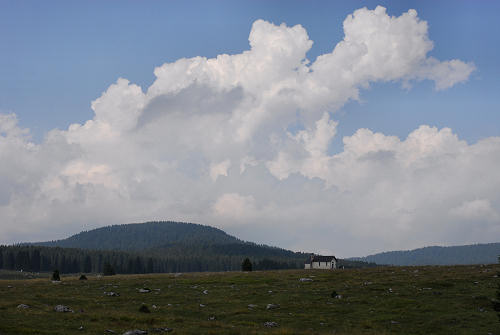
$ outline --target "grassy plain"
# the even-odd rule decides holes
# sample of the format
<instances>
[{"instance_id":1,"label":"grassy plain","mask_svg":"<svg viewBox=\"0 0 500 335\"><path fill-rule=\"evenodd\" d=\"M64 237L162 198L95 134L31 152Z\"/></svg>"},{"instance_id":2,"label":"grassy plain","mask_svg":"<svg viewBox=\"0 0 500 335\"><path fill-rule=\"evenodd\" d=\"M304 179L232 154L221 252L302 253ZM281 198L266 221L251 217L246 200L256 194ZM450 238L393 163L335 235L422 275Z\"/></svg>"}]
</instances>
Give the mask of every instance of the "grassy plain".
<instances>
[{"instance_id":1,"label":"grassy plain","mask_svg":"<svg viewBox=\"0 0 500 335\"><path fill-rule=\"evenodd\" d=\"M61 283L55 284L46 279L14 280L0 280L0 335L21 334L110 334L109 329L120 335L128 330L137 329L147 330L151 334L159 332L158 328L171 328L173 334L435 334L500 334L500 322L491 305L499 280L500 265L475 266L388 267L354 270L325 271L297 270L254 272L204 273L145 275L120 275L108 277L88 276L88 281L79 281L77 277L63 277ZM70 307L74 313L58 313L53 310L58 303ZM144 303L151 313L143 313L138 310ZM264 322L277 322L278 327L265 327ZM280 308L266 309L267 304L277 304ZM139 288L150 288L150 293L140 293ZM119 296L107 296L103 292L117 292ZM28 304L30 308L18 308L18 304ZM341 298L330 296L334 290ZM309 278L313 281L300 281L299 278Z\"/></svg>"}]
</instances>

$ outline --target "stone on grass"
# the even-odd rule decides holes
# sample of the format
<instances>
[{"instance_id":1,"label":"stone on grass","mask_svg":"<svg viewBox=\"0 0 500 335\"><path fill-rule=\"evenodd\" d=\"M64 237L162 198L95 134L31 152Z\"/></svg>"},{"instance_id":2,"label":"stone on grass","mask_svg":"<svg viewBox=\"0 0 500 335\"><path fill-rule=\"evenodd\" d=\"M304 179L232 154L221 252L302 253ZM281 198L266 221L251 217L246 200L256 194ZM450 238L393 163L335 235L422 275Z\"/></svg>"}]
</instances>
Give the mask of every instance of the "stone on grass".
<instances>
[{"instance_id":1,"label":"stone on grass","mask_svg":"<svg viewBox=\"0 0 500 335\"><path fill-rule=\"evenodd\" d=\"M314 280L310 278L300 278L299 281L302 282L311 282Z\"/></svg>"},{"instance_id":2,"label":"stone on grass","mask_svg":"<svg viewBox=\"0 0 500 335\"><path fill-rule=\"evenodd\" d=\"M264 323L264 326L267 327L277 327L279 326L278 323L277 323L273 321L268 321Z\"/></svg>"},{"instance_id":3,"label":"stone on grass","mask_svg":"<svg viewBox=\"0 0 500 335\"><path fill-rule=\"evenodd\" d=\"M127 331L124 333L122 334L125 335L139 335L148 334L148 332L143 330L135 329L136 330L131 330Z\"/></svg>"},{"instance_id":4,"label":"stone on grass","mask_svg":"<svg viewBox=\"0 0 500 335\"><path fill-rule=\"evenodd\" d=\"M255 308L259 306L255 304L249 304L248 307L248 308L252 309L253 308Z\"/></svg>"},{"instance_id":5,"label":"stone on grass","mask_svg":"<svg viewBox=\"0 0 500 335\"><path fill-rule=\"evenodd\" d=\"M203 294L207 295L208 294L208 290L204 290L203 293Z\"/></svg>"},{"instance_id":6,"label":"stone on grass","mask_svg":"<svg viewBox=\"0 0 500 335\"><path fill-rule=\"evenodd\" d=\"M73 313L74 311L67 306L63 305L57 305L54 307L54 311L59 312L69 312Z\"/></svg>"},{"instance_id":7,"label":"stone on grass","mask_svg":"<svg viewBox=\"0 0 500 335\"><path fill-rule=\"evenodd\" d=\"M148 288L142 288L138 290L140 291L138 292L143 293L148 293L152 291Z\"/></svg>"},{"instance_id":8,"label":"stone on grass","mask_svg":"<svg viewBox=\"0 0 500 335\"><path fill-rule=\"evenodd\" d=\"M30 306L25 304L20 304L16 307L19 309L26 309L30 308Z\"/></svg>"},{"instance_id":9,"label":"stone on grass","mask_svg":"<svg viewBox=\"0 0 500 335\"><path fill-rule=\"evenodd\" d=\"M151 329L151 331L157 333L170 332L174 329L170 328L164 327L166 328L155 328Z\"/></svg>"},{"instance_id":10,"label":"stone on grass","mask_svg":"<svg viewBox=\"0 0 500 335\"><path fill-rule=\"evenodd\" d=\"M266 308L267 310L278 309L280 306L277 304L267 304Z\"/></svg>"},{"instance_id":11,"label":"stone on grass","mask_svg":"<svg viewBox=\"0 0 500 335\"><path fill-rule=\"evenodd\" d=\"M111 296L116 296L116 297L120 296L120 294L112 291L108 292L104 292L104 295Z\"/></svg>"}]
</instances>

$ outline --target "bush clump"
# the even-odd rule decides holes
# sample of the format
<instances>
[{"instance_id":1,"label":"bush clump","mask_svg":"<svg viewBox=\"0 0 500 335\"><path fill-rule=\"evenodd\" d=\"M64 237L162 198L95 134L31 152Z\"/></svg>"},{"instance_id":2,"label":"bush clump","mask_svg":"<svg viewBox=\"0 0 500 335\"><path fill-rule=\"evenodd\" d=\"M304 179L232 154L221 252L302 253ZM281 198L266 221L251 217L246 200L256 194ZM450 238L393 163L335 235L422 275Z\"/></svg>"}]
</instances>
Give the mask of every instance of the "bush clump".
<instances>
[{"instance_id":1,"label":"bush clump","mask_svg":"<svg viewBox=\"0 0 500 335\"><path fill-rule=\"evenodd\" d=\"M245 258L242 264L242 271L246 271L247 272L252 271L252 264L249 258Z\"/></svg>"},{"instance_id":2,"label":"bush clump","mask_svg":"<svg viewBox=\"0 0 500 335\"><path fill-rule=\"evenodd\" d=\"M149 308L145 305L144 304L139 308L139 312L146 313L150 313L150 312Z\"/></svg>"},{"instance_id":3,"label":"bush clump","mask_svg":"<svg viewBox=\"0 0 500 335\"><path fill-rule=\"evenodd\" d=\"M59 270L56 269L55 271L54 269L51 280L54 281L61 281L60 277Z\"/></svg>"}]
</instances>

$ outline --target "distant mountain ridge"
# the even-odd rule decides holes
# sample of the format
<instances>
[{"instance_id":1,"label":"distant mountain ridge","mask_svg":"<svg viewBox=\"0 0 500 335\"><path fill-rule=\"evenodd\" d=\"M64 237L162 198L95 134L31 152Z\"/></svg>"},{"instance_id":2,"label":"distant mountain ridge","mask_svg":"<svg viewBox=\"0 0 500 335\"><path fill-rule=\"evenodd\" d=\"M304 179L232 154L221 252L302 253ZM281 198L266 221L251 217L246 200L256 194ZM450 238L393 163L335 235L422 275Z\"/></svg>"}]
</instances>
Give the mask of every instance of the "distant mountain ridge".
<instances>
[{"instance_id":1,"label":"distant mountain ridge","mask_svg":"<svg viewBox=\"0 0 500 335\"><path fill-rule=\"evenodd\" d=\"M173 244L194 245L201 243L204 244L243 244L244 242L232 236L217 228L199 224L169 221L155 221L151 222L126 224L108 226L81 232L64 239L53 241L31 243L34 245L43 246L71 248L102 250L137 251L145 250Z\"/></svg>"},{"instance_id":2,"label":"distant mountain ridge","mask_svg":"<svg viewBox=\"0 0 500 335\"><path fill-rule=\"evenodd\" d=\"M403 251L394 251L384 252L363 257L348 258L351 260L355 260L367 262L372 262L381 265L416 266L419 265L455 265L478 264L488 264L497 263L500 252L500 243L489 243L487 244L478 244L458 246L450 246L446 247L438 246L433 246Z\"/></svg>"}]
</instances>

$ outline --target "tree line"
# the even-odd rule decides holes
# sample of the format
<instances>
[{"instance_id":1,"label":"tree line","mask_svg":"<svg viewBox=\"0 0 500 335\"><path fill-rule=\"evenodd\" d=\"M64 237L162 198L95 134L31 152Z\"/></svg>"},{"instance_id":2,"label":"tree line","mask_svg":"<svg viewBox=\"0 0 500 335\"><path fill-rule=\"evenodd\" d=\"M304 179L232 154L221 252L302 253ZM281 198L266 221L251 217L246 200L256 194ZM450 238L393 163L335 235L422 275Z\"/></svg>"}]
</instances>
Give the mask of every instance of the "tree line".
<instances>
[{"instance_id":1,"label":"tree line","mask_svg":"<svg viewBox=\"0 0 500 335\"><path fill-rule=\"evenodd\" d=\"M62 274L87 273L102 273L105 265L110 265L117 274L125 274L158 273L183 272L224 271L240 271L243 258L241 255L219 254L203 254L202 249L191 252L186 251L183 253L179 251L172 254L163 256L129 252L52 247L47 247L28 245L15 245L13 246L0 246L0 269L36 272L49 272L58 269ZM252 259L254 270L288 269L303 268L303 260L286 258L271 258L261 257Z\"/></svg>"}]
</instances>

